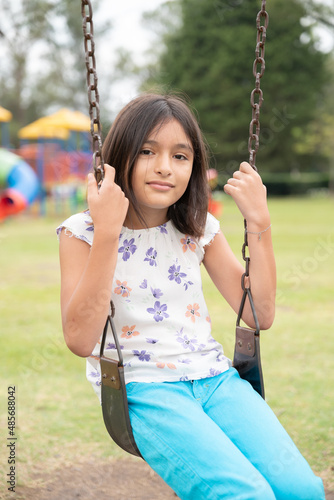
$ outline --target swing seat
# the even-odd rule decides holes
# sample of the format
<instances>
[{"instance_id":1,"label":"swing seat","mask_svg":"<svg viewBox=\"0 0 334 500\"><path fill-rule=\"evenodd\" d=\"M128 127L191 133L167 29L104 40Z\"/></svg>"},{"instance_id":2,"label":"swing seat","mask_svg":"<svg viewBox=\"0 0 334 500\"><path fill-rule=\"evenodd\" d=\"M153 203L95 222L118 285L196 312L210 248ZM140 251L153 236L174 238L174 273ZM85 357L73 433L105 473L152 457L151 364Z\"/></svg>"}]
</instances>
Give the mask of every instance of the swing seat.
<instances>
[{"instance_id":1,"label":"swing seat","mask_svg":"<svg viewBox=\"0 0 334 500\"><path fill-rule=\"evenodd\" d=\"M252 386L255 391L265 400L265 396L260 351L260 340L259 333L249 328L237 326L236 329L236 338L233 365L237 370L241 378L247 380Z\"/></svg>"},{"instance_id":2,"label":"swing seat","mask_svg":"<svg viewBox=\"0 0 334 500\"><path fill-rule=\"evenodd\" d=\"M100 352L101 378L101 397L103 418L107 430L110 436L117 445L127 452L136 456L142 457L136 445L133 435L130 421L124 374L123 358L116 334L112 316L114 312L113 304L111 304L111 312L108 316L102 338ZM119 360L110 359L104 356L104 349L105 341L109 327L111 328L119 358Z\"/></svg>"},{"instance_id":3,"label":"swing seat","mask_svg":"<svg viewBox=\"0 0 334 500\"><path fill-rule=\"evenodd\" d=\"M246 256L246 270L242 277L242 282L243 294L238 314L236 325L236 334L234 356L233 361L233 365L237 370L241 378L248 381L256 392L265 400L264 382L263 379L262 366L260 352L260 328L250 288L245 286L245 277L249 275L248 269L249 265L249 258ZM240 322L246 299L248 298L256 328L252 329L247 327L240 326ZM247 230L246 221L244 221L245 227L245 241L243 249L243 256L245 253L245 245L247 245Z\"/></svg>"}]
</instances>

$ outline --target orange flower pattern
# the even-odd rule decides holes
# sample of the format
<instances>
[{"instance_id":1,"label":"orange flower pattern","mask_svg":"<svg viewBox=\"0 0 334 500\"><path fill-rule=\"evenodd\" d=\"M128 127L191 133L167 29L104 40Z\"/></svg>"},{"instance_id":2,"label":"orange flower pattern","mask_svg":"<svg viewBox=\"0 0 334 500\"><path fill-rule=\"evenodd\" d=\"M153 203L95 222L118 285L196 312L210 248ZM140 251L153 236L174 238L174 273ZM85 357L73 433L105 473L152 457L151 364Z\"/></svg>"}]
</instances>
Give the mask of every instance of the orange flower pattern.
<instances>
[{"instance_id":1,"label":"orange flower pattern","mask_svg":"<svg viewBox=\"0 0 334 500\"><path fill-rule=\"evenodd\" d=\"M129 297L130 293L132 289L131 288L127 286L127 281L125 281L121 282L120 280L116 280L117 287L115 288L114 293L115 293L122 296L123 297Z\"/></svg>"},{"instance_id":2,"label":"orange flower pattern","mask_svg":"<svg viewBox=\"0 0 334 500\"><path fill-rule=\"evenodd\" d=\"M175 370L176 368L175 364L171 363L167 363L167 364L163 362L159 362L155 364L157 365L156 366L161 369L165 368L166 365L169 369Z\"/></svg>"},{"instance_id":3,"label":"orange flower pattern","mask_svg":"<svg viewBox=\"0 0 334 500\"><path fill-rule=\"evenodd\" d=\"M122 328L122 332L123 332L121 335L122 338L130 339L131 337L136 336L140 334L139 332L135 330L136 326L136 325L129 326L127 325Z\"/></svg>"},{"instance_id":4,"label":"orange flower pattern","mask_svg":"<svg viewBox=\"0 0 334 500\"><path fill-rule=\"evenodd\" d=\"M183 245L182 248L183 252L185 252L189 249L193 252L195 252L196 248L196 245L194 241L189 235L185 235L185 237L180 240L182 245Z\"/></svg>"},{"instance_id":5,"label":"orange flower pattern","mask_svg":"<svg viewBox=\"0 0 334 500\"><path fill-rule=\"evenodd\" d=\"M200 313L198 311L200 307L198 303L194 303L193 305L189 304L187 307L187 311L185 314L186 317L190 317L192 322L194 323L196 318L196 317L200 317Z\"/></svg>"}]
</instances>

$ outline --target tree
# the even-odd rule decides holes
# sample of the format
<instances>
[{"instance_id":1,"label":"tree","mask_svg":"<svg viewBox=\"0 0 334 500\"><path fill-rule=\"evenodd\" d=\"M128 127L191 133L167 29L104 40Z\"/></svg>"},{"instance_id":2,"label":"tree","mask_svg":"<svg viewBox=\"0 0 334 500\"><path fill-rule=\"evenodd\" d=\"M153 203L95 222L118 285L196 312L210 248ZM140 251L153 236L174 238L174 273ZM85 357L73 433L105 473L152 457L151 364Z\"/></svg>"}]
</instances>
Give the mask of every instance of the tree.
<instances>
[{"instance_id":1,"label":"tree","mask_svg":"<svg viewBox=\"0 0 334 500\"><path fill-rule=\"evenodd\" d=\"M300 155L304 155L310 158L315 158L317 162L317 167L321 166L319 159L323 158L323 170L327 170L329 166L330 188L334 193L334 146L333 142L334 132L334 58L330 57L328 61L328 70L330 77L324 88L324 98L318 102L316 115L314 119L308 123L306 129L295 128L293 132L297 140L295 146L297 151Z\"/></svg>"},{"instance_id":2,"label":"tree","mask_svg":"<svg viewBox=\"0 0 334 500\"><path fill-rule=\"evenodd\" d=\"M44 115L55 106L66 106L87 112L87 103L82 23L80 3L69 0L36 0L8 2L4 0L0 0L1 13L0 28L3 61L1 65L0 88L0 104L10 110L14 117L11 127L11 141L15 143L18 129L30 122ZM106 24L93 34L98 38L109 25ZM94 15L99 7L99 0L94 3Z\"/></svg>"},{"instance_id":3,"label":"tree","mask_svg":"<svg viewBox=\"0 0 334 500\"><path fill-rule=\"evenodd\" d=\"M28 76L28 62L33 50L33 46L40 40L44 38L48 44L53 35L53 27L48 17L52 7L48 2L41 2L33 0L25 9L16 3L6 2L2 0L1 5L2 17L1 22L1 26L3 58L6 60L6 64L2 64L1 78L0 82L1 100L2 105L9 107L19 122L24 119L26 104L28 97L24 92Z\"/></svg>"},{"instance_id":4,"label":"tree","mask_svg":"<svg viewBox=\"0 0 334 500\"><path fill-rule=\"evenodd\" d=\"M144 85L145 90L154 86L166 89L181 90L189 96L200 118L200 124L215 155L219 170L229 174L238 166L239 162L248 158L247 144L251 111L249 96L254 84L252 69L255 56L256 28L255 19L261 3L257 0L177 0L166 4L165 8L171 12L171 20L180 14L173 28L169 26L162 36L163 49L159 55L157 69L154 73L151 68ZM294 168L306 169L312 166L305 163L305 156L300 156L294 147L296 140L292 133L292 128L304 129L312 119L326 79L325 63L328 56L318 50L311 26L302 22L308 13L299 0L271 0L268 5L270 20L268 28L265 54L266 68L261 84L265 100L261 110L261 125L260 148L257 158L261 171L289 171ZM160 13L155 13L150 17L156 22ZM162 23L166 18L166 12L163 13Z\"/></svg>"}]
</instances>

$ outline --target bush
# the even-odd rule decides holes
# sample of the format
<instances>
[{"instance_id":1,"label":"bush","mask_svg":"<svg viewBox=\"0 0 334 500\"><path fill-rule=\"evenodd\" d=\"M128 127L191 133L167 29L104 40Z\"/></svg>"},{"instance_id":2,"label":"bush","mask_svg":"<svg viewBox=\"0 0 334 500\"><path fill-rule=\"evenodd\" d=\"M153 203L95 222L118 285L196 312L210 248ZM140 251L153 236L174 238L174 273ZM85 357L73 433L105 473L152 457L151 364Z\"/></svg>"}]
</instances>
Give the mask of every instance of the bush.
<instances>
[{"instance_id":1,"label":"bush","mask_svg":"<svg viewBox=\"0 0 334 500\"><path fill-rule=\"evenodd\" d=\"M265 173L261 174L263 182L266 185L269 197L270 196L308 195L312 190L329 190L330 178L329 173L308 172L306 173ZM227 180L227 177L220 176L217 189L222 189Z\"/></svg>"}]
</instances>

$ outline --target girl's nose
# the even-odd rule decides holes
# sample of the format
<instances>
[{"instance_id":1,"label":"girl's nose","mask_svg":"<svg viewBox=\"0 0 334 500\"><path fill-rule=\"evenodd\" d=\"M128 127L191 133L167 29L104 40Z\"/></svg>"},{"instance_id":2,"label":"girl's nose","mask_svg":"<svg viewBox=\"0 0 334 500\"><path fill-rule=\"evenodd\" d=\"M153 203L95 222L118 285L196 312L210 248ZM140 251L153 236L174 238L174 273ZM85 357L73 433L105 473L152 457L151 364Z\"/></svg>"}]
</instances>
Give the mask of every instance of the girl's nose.
<instances>
[{"instance_id":1,"label":"girl's nose","mask_svg":"<svg viewBox=\"0 0 334 500\"><path fill-rule=\"evenodd\" d=\"M167 176L171 174L171 164L172 160L168 155L164 155L159 158L157 158L157 160L155 168L156 173L158 173L164 176Z\"/></svg>"}]
</instances>

